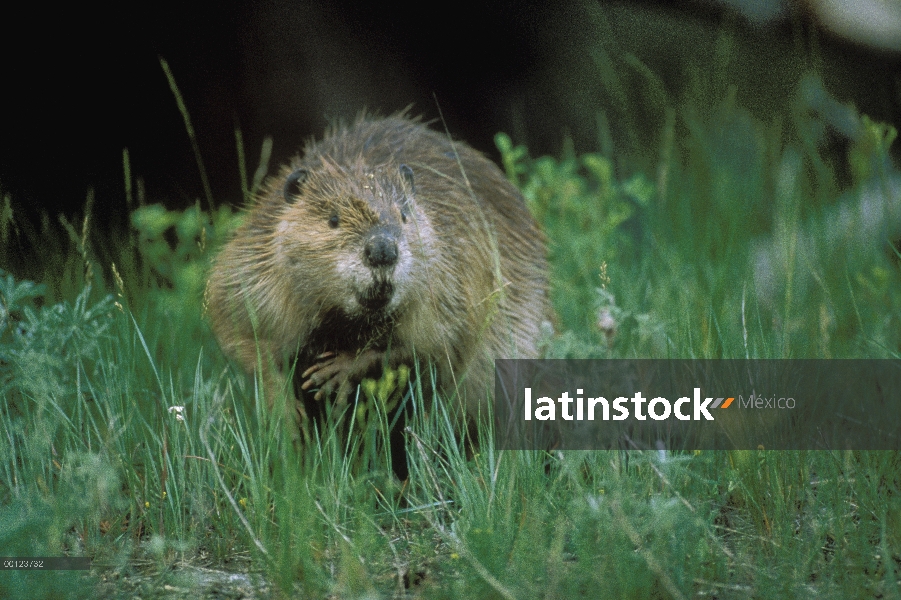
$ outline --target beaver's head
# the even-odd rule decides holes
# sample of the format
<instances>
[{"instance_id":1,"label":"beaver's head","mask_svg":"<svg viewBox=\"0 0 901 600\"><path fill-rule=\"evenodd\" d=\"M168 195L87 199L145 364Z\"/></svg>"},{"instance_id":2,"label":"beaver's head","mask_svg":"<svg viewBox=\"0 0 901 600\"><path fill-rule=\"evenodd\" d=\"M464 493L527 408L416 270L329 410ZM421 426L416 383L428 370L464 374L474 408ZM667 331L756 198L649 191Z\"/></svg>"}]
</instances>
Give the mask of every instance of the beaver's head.
<instances>
[{"instance_id":1,"label":"beaver's head","mask_svg":"<svg viewBox=\"0 0 901 600\"><path fill-rule=\"evenodd\" d=\"M354 165L339 165L324 159L316 166L299 166L284 175L284 209L276 225L276 246L280 261L287 267L304 302L318 302L324 311L338 309L350 316L392 313L402 306L415 280L427 276L417 271L426 254L424 230L428 228L427 217L416 207L413 169L405 164L370 167L360 162Z\"/></svg>"}]
</instances>

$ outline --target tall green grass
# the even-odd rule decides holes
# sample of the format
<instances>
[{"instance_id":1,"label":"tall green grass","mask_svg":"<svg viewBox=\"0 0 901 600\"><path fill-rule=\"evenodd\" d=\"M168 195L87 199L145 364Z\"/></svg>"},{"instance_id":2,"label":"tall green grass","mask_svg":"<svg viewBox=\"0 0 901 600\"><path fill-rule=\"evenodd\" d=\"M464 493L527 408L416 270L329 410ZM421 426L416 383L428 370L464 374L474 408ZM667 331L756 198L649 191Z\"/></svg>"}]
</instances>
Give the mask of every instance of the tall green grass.
<instances>
[{"instance_id":1,"label":"tall green grass","mask_svg":"<svg viewBox=\"0 0 901 600\"><path fill-rule=\"evenodd\" d=\"M223 359L202 316L204 268L236 218L229 209L172 211L142 204L132 215L132 229L113 243L90 221L90 204L80 226L63 221L64 241L38 251L37 284L3 273L0 282L0 547L7 556L74 554L94 557L94 571L82 573L0 571L0 597L162 596L169 592L213 594L210 570L261 575L245 584L277 597L596 598L888 598L901 596L901 497L898 454L889 452L502 452L494 450L489 426L476 430L476 453L444 403L422 401L428 377L366 383L346 409L334 408L309 445L297 446L279 415L266 411L256 382ZM794 107L764 123L744 109L727 86L708 90L711 106L663 106L659 143L645 150L648 169L627 173L604 153L535 158L504 135L497 138L507 173L521 189L549 239L554 304L559 314L559 334L548 344L548 356L603 357L898 357L901 350L901 271L896 250L899 183L887 157L893 130L856 116L860 129L844 155L824 151L816 136L821 117ZM402 483L392 476L386 402L407 405L406 454L411 477ZM7 257L35 231L11 216L21 236L5 238ZM836 170L842 161L853 165L853 179L842 184Z\"/></svg>"}]
</instances>

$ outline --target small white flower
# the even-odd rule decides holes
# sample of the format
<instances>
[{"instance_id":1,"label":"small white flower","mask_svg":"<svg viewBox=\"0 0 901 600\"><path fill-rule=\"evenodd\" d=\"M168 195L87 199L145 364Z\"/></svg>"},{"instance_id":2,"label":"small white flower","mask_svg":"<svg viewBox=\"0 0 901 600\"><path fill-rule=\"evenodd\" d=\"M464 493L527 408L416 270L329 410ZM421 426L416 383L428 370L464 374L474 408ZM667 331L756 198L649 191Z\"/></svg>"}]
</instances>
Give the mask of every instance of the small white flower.
<instances>
[{"instance_id":1,"label":"small white flower","mask_svg":"<svg viewBox=\"0 0 901 600\"><path fill-rule=\"evenodd\" d=\"M184 421L184 417L183 413L186 407L183 406L172 406L168 408L168 413L174 413L177 420L180 421Z\"/></svg>"}]
</instances>

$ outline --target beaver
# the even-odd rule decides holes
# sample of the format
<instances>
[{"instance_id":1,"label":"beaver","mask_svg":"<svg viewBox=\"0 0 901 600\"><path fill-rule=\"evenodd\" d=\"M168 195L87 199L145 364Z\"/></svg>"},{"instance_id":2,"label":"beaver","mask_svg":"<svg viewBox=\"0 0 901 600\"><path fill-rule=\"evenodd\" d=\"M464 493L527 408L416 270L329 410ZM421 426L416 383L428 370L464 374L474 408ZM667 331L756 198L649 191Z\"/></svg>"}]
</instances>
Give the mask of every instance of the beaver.
<instances>
[{"instance_id":1,"label":"beaver","mask_svg":"<svg viewBox=\"0 0 901 600\"><path fill-rule=\"evenodd\" d=\"M494 358L537 358L543 322L553 322L549 300L545 239L519 193L492 161L470 147L402 113L388 118L359 117L352 125L337 125L268 179L250 205L246 220L214 261L208 283L207 301L212 328L224 352L251 373L259 369L268 404L281 397L304 418L304 403L295 403L295 394L345 401L362 379L403 364L431 367L438 393L474 415L492 395ZM286 376L296 365L297 389L292 389Z\"/></svg>"}]
</instances>

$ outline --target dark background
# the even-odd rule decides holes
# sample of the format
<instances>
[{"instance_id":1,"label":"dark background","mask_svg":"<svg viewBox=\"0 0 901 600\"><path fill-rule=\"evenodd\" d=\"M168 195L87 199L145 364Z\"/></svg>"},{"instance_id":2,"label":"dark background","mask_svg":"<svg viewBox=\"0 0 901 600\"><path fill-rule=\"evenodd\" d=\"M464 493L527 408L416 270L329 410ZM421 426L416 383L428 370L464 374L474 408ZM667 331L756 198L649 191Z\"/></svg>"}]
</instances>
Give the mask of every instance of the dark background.
<instances>
[{"instance_id":1,"label":"dark background","mask_svg":"<svg viewBox=\"0 0 901 600\"><path fill-rule=\"evenodd\" d=\"M172 209L193 203L204 195L188 136L158 59L167 59L189 109L216 202L241 203L234 130L238 125L243 132L249 172L253 173L264 136L274 136L273 165L285 160L310 136L321 135L330 118L351 118L364 108L385 114L413 105L412 112L434 120L441 112L451 133L496 158L493 135L501 130L528 146L531 155L559 154L568 137L579 151L598 149L598 117L609 118L615 152L654 147L663 116L651 110L630 127L644 131L648 139L627 141L614 112L606 113L612 99L602 77L603 56L634 55L662 79L670 103L679 107L686 82L705 78L723 28L735 35L731 73L741 101L763 119L794 97L811 38L815 41L828 91L879 120L901 123L900 54L842 38L817 23L816 15L802 6L769 1L770 13L739 12L715 1L590 3L488 2L471 6L448 4L440 12L345 1L324 3L272 1L256 3L236 2L207 6L135 3L112 8L56 7L34 3L4 8L0 17L0 51L3 62L3 108L0 114L0 188L24 214L82 211L88 188L94 188L101 219L125 213L121 150L129 148L133 174L143 179L149 202L162 202Z\"/></svg>"}]
</instances>

